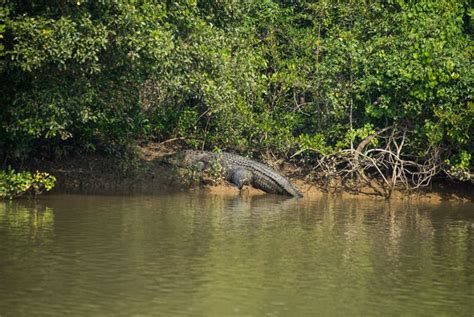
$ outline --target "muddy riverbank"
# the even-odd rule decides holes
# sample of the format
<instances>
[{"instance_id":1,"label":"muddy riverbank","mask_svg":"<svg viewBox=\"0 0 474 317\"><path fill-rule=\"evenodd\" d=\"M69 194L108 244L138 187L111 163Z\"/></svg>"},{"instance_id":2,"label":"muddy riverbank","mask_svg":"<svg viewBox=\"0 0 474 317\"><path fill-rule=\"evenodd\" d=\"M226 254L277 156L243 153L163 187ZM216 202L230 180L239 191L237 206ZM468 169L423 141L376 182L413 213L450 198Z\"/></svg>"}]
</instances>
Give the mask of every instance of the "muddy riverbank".
<instances>
[{"instance_id":1,"label":"muddy riverbank","mask_svg":"<svg viewBox=\"0 0 474 317\"><path fill-rule=\"evenodd\" d=\"M97 155L84 155L58 160L43 160L30 163L30 168L49 172L57 178L57 183L53 193L121 194L143 193L150 194L157 192L192 191L200 190L222 195L262 195L266 193L248 186L241 191L225 181L217 182L198 175L188 175L162 162L161 158L165 155L175 152L179 148L157 145L150 145L139 149L139 156L135 167L125 172L117 166L117 160ZM313 180L309 179L305 173L292 164L267 162L286 176L304 193L304 199L312 199L327 196L332 196L350 199L384 199L382 196L376 195L368 188L362 188L359 193L350 192L340 188L328 188ZM400 200L419 200L435 202L439 201L474 201L474 185L469 183L456 183L444 181L436 181L430 187L417 192L409 193L402 191L393 192L391 199Z\"/></svg>"}]
</instances>

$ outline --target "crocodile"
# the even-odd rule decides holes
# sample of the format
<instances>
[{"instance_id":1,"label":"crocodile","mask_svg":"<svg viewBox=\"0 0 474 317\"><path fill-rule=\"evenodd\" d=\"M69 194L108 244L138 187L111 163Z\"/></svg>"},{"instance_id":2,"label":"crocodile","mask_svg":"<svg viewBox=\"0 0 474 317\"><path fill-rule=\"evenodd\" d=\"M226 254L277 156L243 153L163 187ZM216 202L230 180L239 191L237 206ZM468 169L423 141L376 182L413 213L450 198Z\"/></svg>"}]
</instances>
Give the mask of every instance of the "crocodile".
<instances>
[{"instance_id":1,"label":"crocodile","mask_svg":"<svg viewBox=\"0 0 474 317\"><path fill-rule=\"evenodd\" d=\"M304 195L291 184L289 180L273 169L266 165L238 155L226 152L221 152L217 153L208 151L186 150L168 156L163 159L164 162L176 166L190 168L195 168L200 171L209 170L216 162L222 169L222 173L226 180L237 186L240 190L246 185L250 185L256 188L263 190L264 192L291 196L300 198Z\"/></svg>"}]
</instances>

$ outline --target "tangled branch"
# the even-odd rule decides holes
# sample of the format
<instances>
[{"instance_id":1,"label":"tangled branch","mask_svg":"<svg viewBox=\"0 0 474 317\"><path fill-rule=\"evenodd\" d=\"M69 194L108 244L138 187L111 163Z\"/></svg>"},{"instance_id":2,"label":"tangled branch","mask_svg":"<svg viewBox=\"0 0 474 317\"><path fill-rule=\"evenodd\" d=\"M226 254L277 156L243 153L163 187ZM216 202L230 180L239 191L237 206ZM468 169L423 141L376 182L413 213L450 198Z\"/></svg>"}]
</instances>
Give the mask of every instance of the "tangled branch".
<instances>
[{"instance_id":1,"label":"tangled branch","mask_svg":"<svg viewBox=\"0 0 474 317\"><path fill-rule=\"evenodd\" d=\"M402 189L408 191L416 190L427 186L431 183L432 177L438 173L441 167L440 148L431 148L427 149L428 158L405 154L404 149L409 131L390 126L368 136L354 148L339 151L322 157L316 166L316 170L321 171L326 180L333 179L338 179L343 186L352 191L360 192L362 188L369 187L377 194L389 198L395 188ZM374 145L375 139L380 146Z\"/></svg>"}]
</instances>

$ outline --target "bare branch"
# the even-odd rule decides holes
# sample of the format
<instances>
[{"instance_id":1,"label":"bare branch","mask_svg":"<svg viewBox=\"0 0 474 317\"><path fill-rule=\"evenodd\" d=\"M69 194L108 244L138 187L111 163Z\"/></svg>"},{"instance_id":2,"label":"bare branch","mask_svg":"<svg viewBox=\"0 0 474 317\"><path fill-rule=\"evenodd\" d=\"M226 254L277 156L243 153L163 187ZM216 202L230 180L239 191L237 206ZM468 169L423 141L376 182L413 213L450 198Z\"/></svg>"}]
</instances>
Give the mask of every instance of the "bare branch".
<instances>
[{"instance_id":1,"label":"bare branch","mask_svg":"<svg viewBox=\"0 0 474 317\"><path fill-rule=\"evenodd\" d=\"M334 179L339 179L343 186L360 191L360 186L366 186L370 188L376 193L388 198L394 190L401 187L407 191L412 191L429 185L433 176L437 174L442 166L440 162L439 148L428 148L427 152L430 156L418 158L412 155L407 155L403 153L409 131L400 130L393 126L388 126L367 137L359 143L356 149L350 148L326 155L321 158L315 168L323 173L325 179L332 184ZM373 138L379 138L380 147L368 148ZM353 185L357 183L358 189Z\"/></svg>"}]
</instances>

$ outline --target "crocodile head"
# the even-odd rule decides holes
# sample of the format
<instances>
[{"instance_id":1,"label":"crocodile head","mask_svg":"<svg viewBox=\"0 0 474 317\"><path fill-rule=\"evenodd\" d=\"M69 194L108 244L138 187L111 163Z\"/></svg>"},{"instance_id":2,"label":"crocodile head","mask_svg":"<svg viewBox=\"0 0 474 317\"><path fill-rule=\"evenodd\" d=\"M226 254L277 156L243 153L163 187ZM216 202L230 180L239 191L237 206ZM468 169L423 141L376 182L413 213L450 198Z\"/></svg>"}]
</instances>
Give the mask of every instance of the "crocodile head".
<instances>
[{"instance_id":1,"label":"crocodile head","mask_svg":"<svg viewBox=\"0 0 474 317\"><path fill-rule=\"evenodd\" d=\"M187 151L182 151L169 155L163 157L162 162L172 165L172 166L190 168L195 168L201 170L205 169L209 163L210 158L208 153L201 151L189 150L185 150Z\"/></svg>"}]
</instances>

